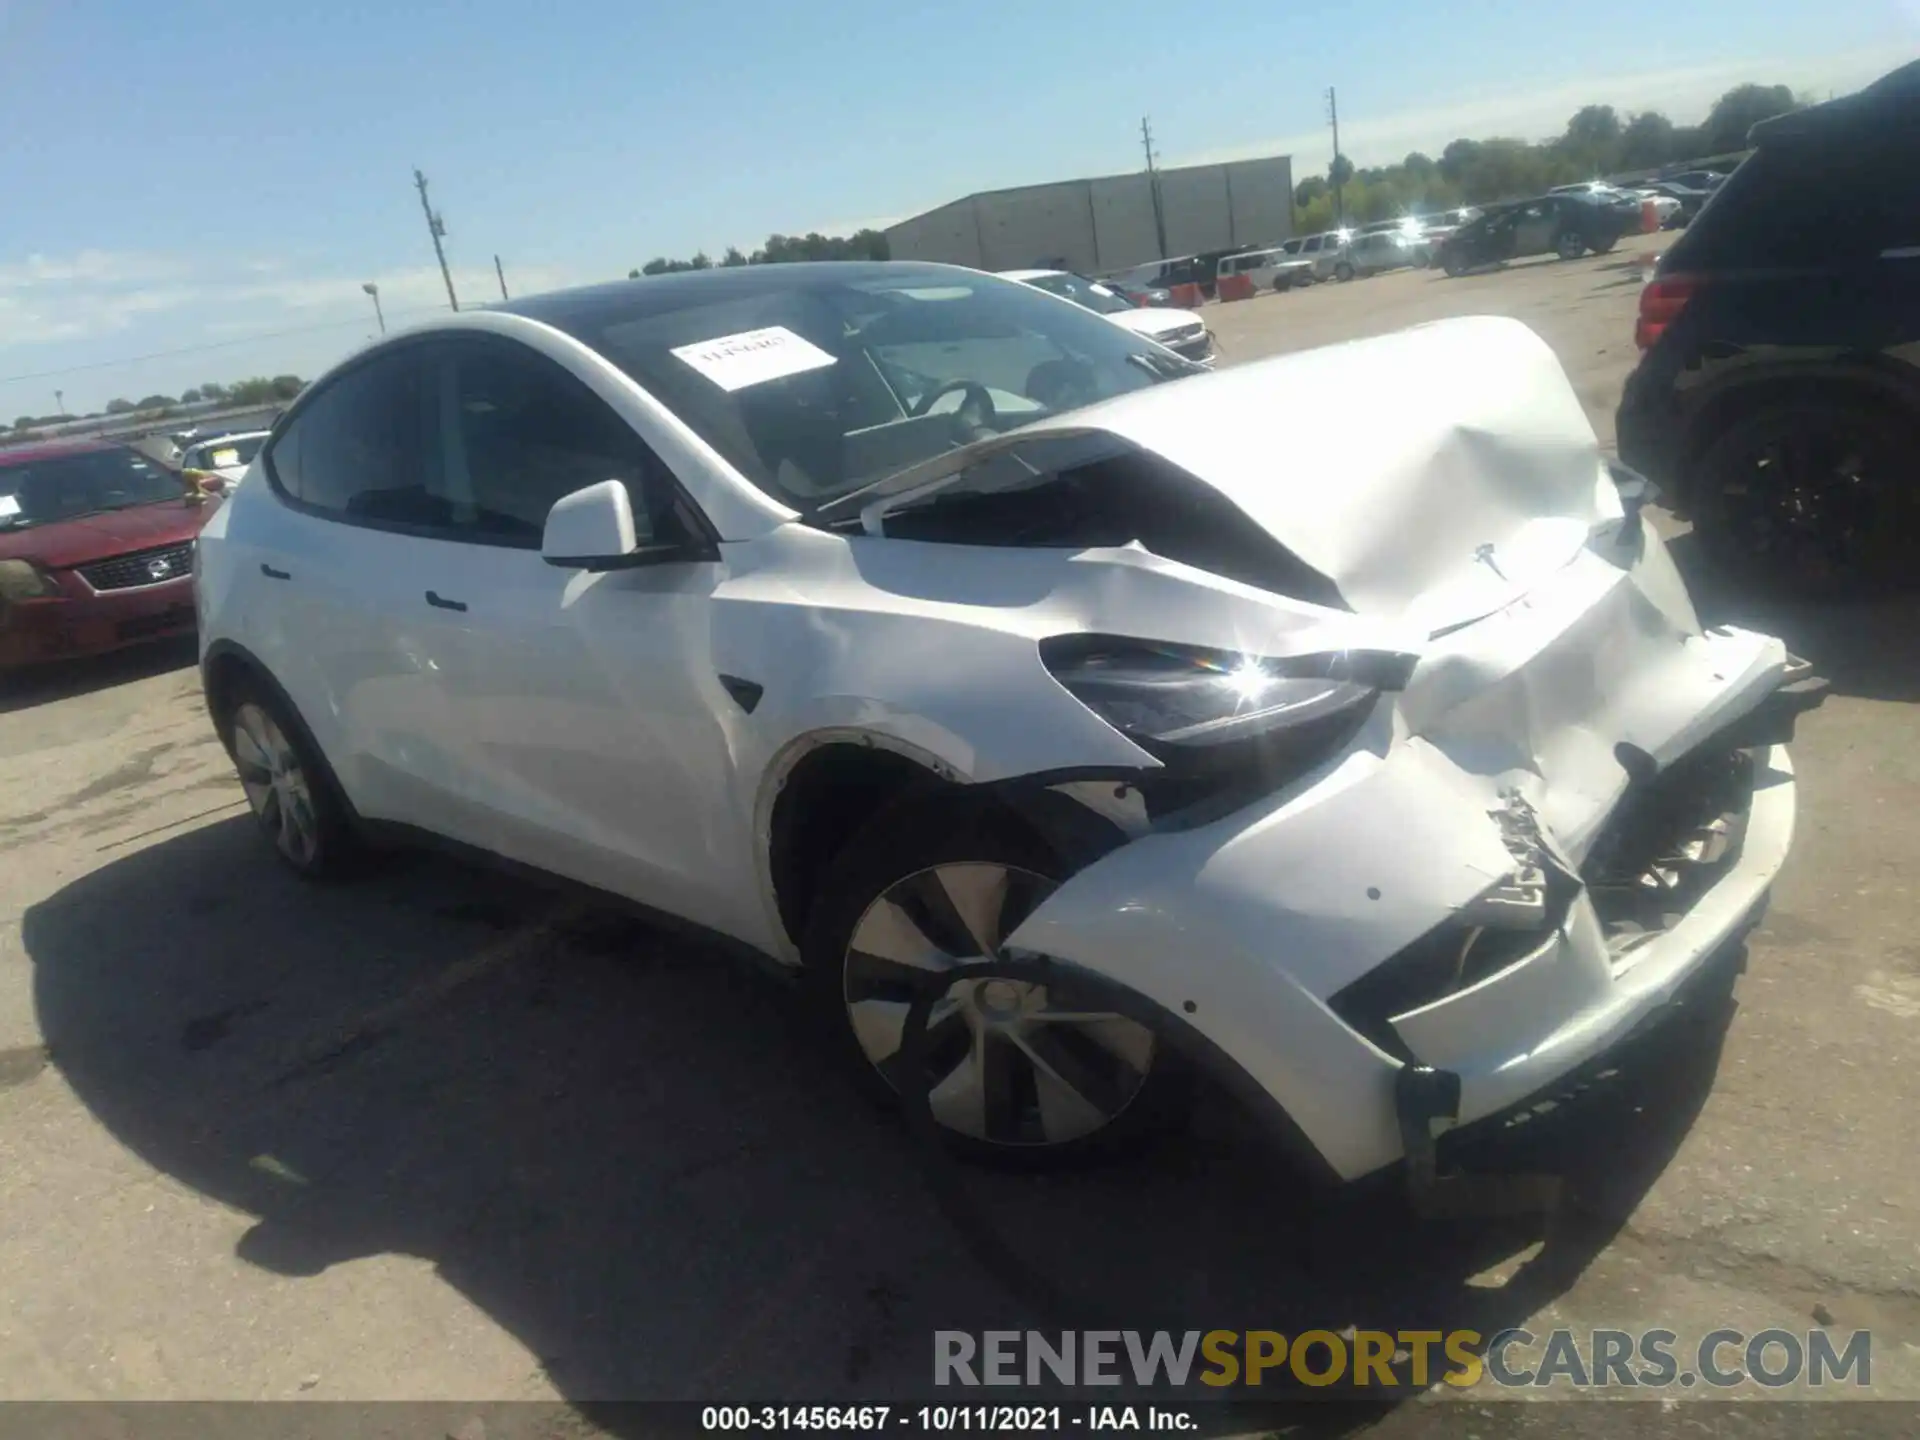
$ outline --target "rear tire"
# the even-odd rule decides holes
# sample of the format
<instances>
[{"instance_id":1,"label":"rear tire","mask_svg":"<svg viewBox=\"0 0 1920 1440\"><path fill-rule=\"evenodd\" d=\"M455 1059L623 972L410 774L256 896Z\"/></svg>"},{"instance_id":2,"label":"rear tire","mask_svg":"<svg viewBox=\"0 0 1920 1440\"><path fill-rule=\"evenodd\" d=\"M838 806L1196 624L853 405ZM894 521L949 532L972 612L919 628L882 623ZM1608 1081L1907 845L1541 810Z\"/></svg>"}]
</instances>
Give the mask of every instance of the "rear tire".
<instances>
[{"instance_id":1,"label":"rear tire","mask_svg":"<svg viewBox=\"0 0 1920 1440\"><path fill-rule=\"evenodd\" d=\"M1612 251L1618 243L1619 236L1610 236L1590 244L1590 248L1594 254L1604 254Z\"/></svg>"},{"instance_id":2,"label":"rear tire","mask_svg":"<svg viewBox=\"0 0 1920 1440\"><path fill-rule=\"evenodd\" d=\"M1468 266L1463 256L1453 251L1448 251L1441 258L1442 267L1446 275L1451 278L1458 278L1466 273Z\"/></svg>"},{"instance_id":3,"label":"rear tire","mask_svg":"<svg viewBox=\"0 0 1920 1440\"><path fill-rule=\"evenodd\" d=\"M1349 263L1342 261L1335 266L1334 276L1337 281L1344 283L1352 280L1355 275L1354 267Z\"/></svg>"},{"instance_id":4,"label":"rear tire","mask_svg":"<svg viewBox=\"0 0 1920 1440\"><path fill-rule=\"evenodd\" d=\"M340 879L353 873L364 854L331 772L295 716L262 684L247 678L235 684L218 727L237 769L253 815L280 861L306 880Z\"/></svg>"},{"instance_id":5,"label":"rear tire","mask_svg":"<svg viewBox=\"0 0 1920 1440\"><path fill-rule=\"evenodd\" d=\"M886 1069L900 1057L908 1005L924 977L958 965L1020 962L999 952L1000 942L1066 878L1070 869L1050 847L1016 821L967 801L939 800L898 804L875 818L831 864L801 945L807 985L864 1089L883 1103L898 1104L898 1078ZM941 1137L950 1149L970 1159L1021 1166L1059 1165L1129 1149L1184 1119L1191 1092L1181 1058L1148 1028L1093 1005L1082 1011L1061 988L1022 979L964 981L937 1001L929 1025L930 1102Z\"/></svg>"},{"instance_id":6,"label":"rear tire","mask_svg":"<svg viewBox=\"0 0 1920 1440\"><path fill-rule=\"evenodd\" d=\"M1565 231L1555 241L1555 251L1560 259L1569 261L1579 258L1587 247L1577 232Z\"/></svg>"},{"instance_id":7,"label":"rear tire","mask_svg":"<svg viewBox=\"0 0 1920 1440\"><path fill-rule=\"evenodd\" d=\"M1811 600L1864 599L1911 587L1920 568L1920 542L1914 531L1920 493L1920 420L1864 400L1836 397L1760 404L1724 429L1700 454L1690 508L1701 555L1720 578L1744 590Z\"/></svg>"}]
</instances>

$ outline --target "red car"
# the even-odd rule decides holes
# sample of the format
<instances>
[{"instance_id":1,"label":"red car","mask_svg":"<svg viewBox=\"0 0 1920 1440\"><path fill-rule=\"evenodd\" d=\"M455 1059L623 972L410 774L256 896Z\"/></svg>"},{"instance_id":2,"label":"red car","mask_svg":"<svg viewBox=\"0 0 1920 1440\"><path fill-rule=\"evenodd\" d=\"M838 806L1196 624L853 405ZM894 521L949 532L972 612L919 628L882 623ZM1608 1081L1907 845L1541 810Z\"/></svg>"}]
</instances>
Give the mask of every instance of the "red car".
<instances>
[{"instance_id":1,"label":"red car","mask_svg":"<svg viewBox=\"0 0 1920 1440\"><path fill-rule=\"evenodd\" d=\"M0 670L69 657L87 656L193 631L196 621L193 587L193 542L211 507L207 496L187 491L178 475L133 449L98 441L0 450Z\"/></svg>"}]
</instances>

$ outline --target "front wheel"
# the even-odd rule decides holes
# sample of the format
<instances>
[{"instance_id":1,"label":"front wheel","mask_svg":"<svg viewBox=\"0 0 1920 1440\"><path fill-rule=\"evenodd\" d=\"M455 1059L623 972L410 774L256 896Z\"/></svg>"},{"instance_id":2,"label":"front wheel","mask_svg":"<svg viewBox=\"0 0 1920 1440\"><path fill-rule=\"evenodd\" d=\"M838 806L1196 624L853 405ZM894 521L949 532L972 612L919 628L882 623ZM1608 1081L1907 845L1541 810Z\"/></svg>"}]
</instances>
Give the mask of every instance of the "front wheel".
<instances>
[{"instance_id":1,"label":"front wheel","mask_svg":"<svg viewBox=\"0 0 1920 1440\"><path fill-rule=\"evenodd\" d=\"M1593 242L1590 247L1595 254L1604 254L1610 252L1617 246L1619 236L1607 236Z\"/></svg>"},{"instance_id":2,"label":"front wheel","mask_svg":"<svg viewBox=\"0 0 1920 1440\"><path fill-rule=\"evenodd\" d=\"M1344 261L1336 265L1334 272L1336 280L1343 283L1353 280L1355 273L1354 266Z\"/></svg>"},{"instance_id":3,"label":"front wheel","mask_svg":"<svg viewBox=\"0 0 1920 1440\"><path fill-rule=\"evenodd\" d=\"M1036 978L1034 959L1007 953L1005 939L1060 886L1068 870L1059 857L1022 826L1000 817L937 804L893 808L877 819L836 859L807 927L803 953L809 984L845 1040L848 1057L869 1089L883 1099L896 1098L907 1078L901 1071L908 1015L915 997L944 971L966 967L975 973L937 996L929 1016L925 1050L929 1109L948 1147L972 1158L1015 1163L1053 1163L1135 1143L1177 1118L1184 1096L1180 1067L1150 1027L1075 996L1072 985Z\"/></svg>"},{"instance_id":4,"label":"front wheel","mask_svg":"<svg viewBox=\"0 0 1920 1440\"><path fill-rule=\"evenodd\" d=\"M1451 250L1446 252L1442 258L1442 267L1449 278L1458 278L1465 274L1468 267L1464 256Z\"/></svg>"},{"instance_id":5,"label":"front wheel","mask_svg":"<svg viewBox=\"0 0 1920 1440\"><path fill-rule=\"evenodd\" d=\"M1556 241L1555 250L1561 260L1573 260L1579 258L1586 248L1581 236L1573 231L1562 232Z\"/></svg>"}]
</instances>

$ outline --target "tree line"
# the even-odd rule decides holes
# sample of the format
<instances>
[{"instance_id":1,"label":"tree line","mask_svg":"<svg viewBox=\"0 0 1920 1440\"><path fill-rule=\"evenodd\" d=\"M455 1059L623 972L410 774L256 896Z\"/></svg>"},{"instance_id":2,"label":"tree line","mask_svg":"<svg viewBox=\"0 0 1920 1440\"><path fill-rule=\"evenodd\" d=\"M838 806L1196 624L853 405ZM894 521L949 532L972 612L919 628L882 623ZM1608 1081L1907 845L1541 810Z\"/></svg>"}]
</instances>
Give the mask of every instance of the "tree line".
<instances>
[{"instance_id":1,"label":"tree line","mask_svg":"<svg viewBox=\"0 0 1920 1440\"><path fill-rule=\"evenodd\" d=\"M826 236L814 231L804 236L770 235L764 245L748 254L730 246L717 261L700 251L689 259L654 258L628 274L630 279L663 274L761 264L832 260L888 260L889 250L885 235L868 227L848 236Z\"/></svg>"},{"instance_id":2,"label":"tree line","mask_svg":"<svg viewBox=\"0 0 1920 1440\"><path fill-rule=\"evenodd\" d=\"M136 400L116 398L108 402L103 410L82 415L21 415L14 420L12 428L17 432L64 424L80 419L107 417L166 418L179 407L206 404L218 406L262 405L289 401L299 394L306 382L296 375L286 374L272 377L253 377L230 383L212 382L189 388L176 397L155 393Z\"/></svg>"},{"instance_id":3,"label":"tree line","mask_svg":"<svg viewBox=\"0 0 1920 1440\"><path fill-rule=\"evenodd\" d=\"M1744 151L1752 125L1805 104L1787 86L1750 84L1733 87L1718 99L1701 125L1681 126L1656 110L1624 116L1611 105L1590 104L1575 112L1561 135L1538 143L1509 138L1455 139L1435 158L1419 152L1410 153L1397 165L1356 169L1344 155L1337 154L1326 176L1312 175L1295 186L1295 230L1300 233L1324 231L1340 223L1364 223L1537 194L1555 186Z\"/></svg>"}]
</instances>

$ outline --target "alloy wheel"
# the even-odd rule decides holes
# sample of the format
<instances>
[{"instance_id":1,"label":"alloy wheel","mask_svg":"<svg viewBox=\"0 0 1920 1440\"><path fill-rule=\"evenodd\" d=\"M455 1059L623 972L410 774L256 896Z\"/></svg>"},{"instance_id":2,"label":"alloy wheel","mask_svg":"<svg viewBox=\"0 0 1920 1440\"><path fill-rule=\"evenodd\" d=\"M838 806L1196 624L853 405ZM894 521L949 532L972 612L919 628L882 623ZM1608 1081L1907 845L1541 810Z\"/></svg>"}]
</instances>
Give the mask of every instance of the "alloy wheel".
<instances>
[{"instance_id":1,"label":"alloy wheel","mask_svg":"<svg viewBox=\"0 0 1920 1440\"><path fill-rule=\"evenodd\" d=\"M1828 430L1804 430L1779 436L1751 451L1723 491L1732 527L1742 544L1766 565L1776 566L1810 584L1827 584L1864 563L1875 541L1873 468L1863 446L1851 437Z\"/></svg>"},{"instance_id":2,"label":"alloy wheel","mask_svg":"<svg viewBox=\"0 0 1920 1440\"><path fill-rule=\"evenodd\" d=\"M303 870L314 862L319 842L319 827L313 804L311 788L298 755L273 717L257 704L249 702L238 707L233 716L233 752L239 775L254 815L285 858Z\"/></svg>"},{"instance_id":3,"label":"alloy wheel","mask_svg":"<svg viewBox=\"0 0 1920 1440\"><path fill-rule=\"evenodd\" d=\"M1147 1027L1111 1011L1077 1007L1055 987L1009 976L970 980L954 985L932 1005L927 1034L929 1105L938 1124L961 1135L994 1145L1040 1147L1081 1141L1112 1124L1137 1096L1153 1065L1156 1039ZM919 987L942 970L1005 959L1003 941L1057 888L1055 882L1028 870L1000 864L969 862L938 865L896 881L869 905L852 932L843 967L843 995L850 1026L868 1060L897 1091L907 1014Z\"/></svg>"}]
</instances>

